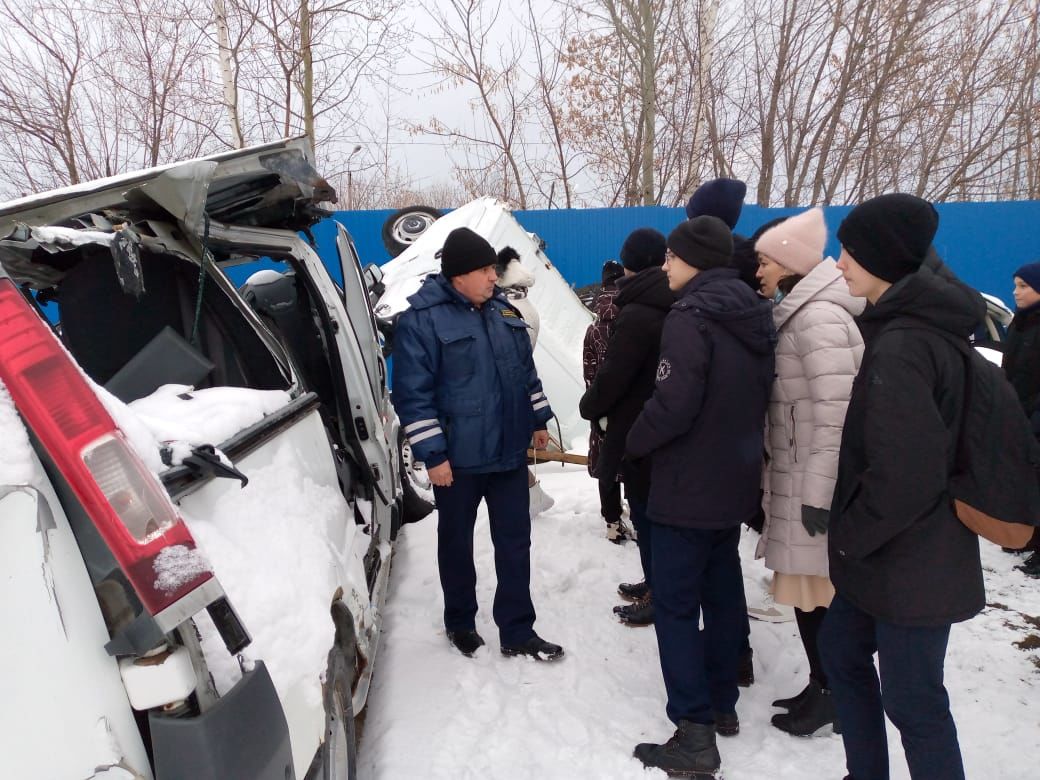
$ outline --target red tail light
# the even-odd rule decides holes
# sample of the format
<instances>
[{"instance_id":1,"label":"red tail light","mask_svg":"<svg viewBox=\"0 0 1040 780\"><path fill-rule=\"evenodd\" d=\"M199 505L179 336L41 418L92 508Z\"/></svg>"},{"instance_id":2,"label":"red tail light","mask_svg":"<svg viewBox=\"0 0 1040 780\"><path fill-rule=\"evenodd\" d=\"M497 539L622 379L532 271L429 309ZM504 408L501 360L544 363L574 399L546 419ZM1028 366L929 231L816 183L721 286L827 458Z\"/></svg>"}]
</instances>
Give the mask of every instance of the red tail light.
<instances>
[{"instance_id":1,"label":"red tail light","mask_svg":"<svg viewBox=\"0 0 1040 780\"><path fill-rule=\"evenodd\" d=\"M143 605L154 616L166 610L187 617L183 609L172 609L182 598L213 578L212 572L186 567L182 576L155 569L158 556L176 545L189 554L195 547L194 540L159 482L134 452L66 350L9 279L0 279L0 376L16 406L70 486L134 588ZM206 606L215 594L209 594L206 600L191 607L191 613ZM179 621L163 626L166 631ZM219 587L206 589L220 593Z\"/></svg>"}]
</instances>

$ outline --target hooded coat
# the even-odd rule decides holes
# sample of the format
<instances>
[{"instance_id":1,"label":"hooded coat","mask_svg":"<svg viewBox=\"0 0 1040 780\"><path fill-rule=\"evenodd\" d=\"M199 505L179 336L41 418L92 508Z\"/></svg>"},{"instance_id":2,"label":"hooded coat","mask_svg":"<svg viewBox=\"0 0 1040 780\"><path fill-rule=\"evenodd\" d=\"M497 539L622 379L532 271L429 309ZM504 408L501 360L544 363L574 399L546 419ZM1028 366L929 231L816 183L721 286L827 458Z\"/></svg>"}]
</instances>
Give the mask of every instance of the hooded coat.
<instances>
[{"instance_id":1,"label":"hooded coat","mask_svg":"<svg viewBox=\"0 0 1040 780\"><path fill-rule=\"evenodd\" d=\"M632 425L654 390L659 348L664 321L676 298L669 288L666 274L657 266L619 280L616 304L619 312L600 368L580 402L579 409L583 418L594 421L606 416L608 422L599 458L601 473L609 474L621 472L628 491L645 499L649 492L650 478L649 462L634 464L626 462L622 468L626 437Z\"/></svg>"},{"instance_id":2,"label":"hooded coat","mask_svg":"<svg viewBox=\"0 0 1040 780\"><path fill-rule=\"evenodd\" d=\"M775 333L770 304L753 293L732 268L701 270L682 290L665 319L654 391L627 436L627 457L638 459L650 456L652 474L648 510L650 519L660 524L699 529L724 529L737 526L755 514L759 500L765 414L773 378Z\"/></svg>"},{"instance_id":3,"label":"hooded coat","mask_svg":"<svg viewBox=\"0 0 1040 780\"><path fill-rule=\"evenodd\" d=\"M449 459L454 473L487 473L505 471L526 465L526 453L533 431L544 428L553 414L536 372L527 324L499 291L479 309L462 296L442 274L427 276L418 292L408 298L411 308L402 313L395 334L393 370L393 402L415 458L431 468Z\"/></svg>"},{"instance_id":4,"label":"hooded coat","mask_svg":"<svg viewBox=\"0 0 1040 780\"><path fill-rule=\"evenodd\" d=\"M977 325L980 295L952 277L944 278L925 266L891 286L858 320L865 342L865 351L846 414L828 536L831 580L838 593L861 610L879 619L902 625L939 626L970 618L985 606L978 537L957 519L948 489L963 406L965 364L963 356L937 329L967 340Z\"/></svg>"},{"instance_id":5,"label":"hooded coat","mask_svg":"<svg viewBox=\"0 0 1040 780\"><path fill-rule=\"evenodd\" d=\"M603 362L618 310L615 300L619 292L615 283L603 286L594 303L595 320L587 327L583 342L583 376L586 388L591 385ZM595 478L615 479L618 472L600 471L600 460L604 436L597 423L594 419L589 435L588 473Z\"/></svg>"},{"instance_id":6,"label":"hooded coat","mask_svg":"<svg viewBox=\"0 0 1040 780\"><path fill-rule=\"evenodd\" d=\"M1038 305L1016 312L1008 331L1003 360L1003 368L1009 381L1013 386L1027 416L1030 420L1034 434L1040 436L1040 303Z\"/></svg>"},{"instance_id":7,"label":"hooded coat","mask_svg":"<svg viewBox=\"0 0 1040 780\"><path fill-rule=\"evenodd\" d=\"M768 441L770 457L765 505L765 523L757 553L771 570L787 574L828 576L826 534L809 535L801 523L802 504L829 511L836 480L842 429L854 379L859 369L863 352L863 339L853 318L863 312L865 299L852 297L833 259L823 259L772 309L777 330L776 373L768 410Z\"/></svg>"}]
</instances>

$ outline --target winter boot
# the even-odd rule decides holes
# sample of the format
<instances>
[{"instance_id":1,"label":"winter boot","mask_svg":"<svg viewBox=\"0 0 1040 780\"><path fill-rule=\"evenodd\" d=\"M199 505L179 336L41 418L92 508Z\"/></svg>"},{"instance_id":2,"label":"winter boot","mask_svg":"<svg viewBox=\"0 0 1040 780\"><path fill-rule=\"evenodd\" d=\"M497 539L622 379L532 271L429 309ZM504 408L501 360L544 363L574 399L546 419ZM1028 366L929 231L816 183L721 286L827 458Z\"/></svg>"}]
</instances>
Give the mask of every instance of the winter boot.
<instances>
[{"instance_id":1,"label":"winter boot","mask_svg":"<svg viewBox=\"0 0 1040 780\"><path fill-rule=\"evenodd\" d=\"M1031 554L1022 565L1014 567L1030 577L1040 579L1040 551Z\"/></svg>"},{"instance_id":2,"label":"winter boot","mask_svg":"<svg viewBox=\"0 0 1040 780\"><path fill-rule=\"evenodd\" d=\"M748 607L747 612L748 616L753 619L765 622L776 623L789 622L795 619L794 609L791 606L776 604L771 594L767 594L760 605Z\"/></svg>"},{"instance_id":3,"label":"winter boot","mask_svg":"<svg viewBox=\"0 0 1040 780\"><path fill-rule=\"evenodd\" d=\"M817 681L811 679L809 688L810 692L800 704L787 713L774 715L771 719L772 726L795 736L812 736L828 725L832 726L834 733L841 734L841 729L836 713L831 691L821 687Z\"/></svg>"},{"instance_id":4,"label":"winter boot","mask_svg":"<svg viewBox=\"0 0 1040 780\"><path fill-rule=\"evenodd\" d=\"M631 626L645 626L652 625L655 620L655 611L652 596L648 594L647 598L642 601L614 607L613 611L624 624Z\"/></svg>"},{"instance_id":5,"label":"winter boot","mask_svg":"<svg viewBox=\"0 0 1040 780\"><path fill-rule=\"evenodd\" d=\"M449 642L465 656L472 657L477 649L485 644L481 636L474 630L468 630L464 631L448 631L447 635Z\"/></svg>"},{"instance_id":6,"label":"winter boot","mask_svg":"<svg viewBox=\"0 0 1040 780\"><path fill-rule=\"evenodd\" d=\"M519 645L511 646L502 645L501 650L502 654L509 657L522 656L528 656L539 661L554 661L564 656L564 649L560 646L546 641L534 634L529 640Z\"/></svg>"},{"instance_id":7,"label":"winter boot","mask_svg":"<svg viewBox=\"0 0 1040 780\"><path fill-rule=\"evenodd\" d=\"M772 706L784 709L791 710L796 708L807 698L811 695L814 682L811 678L810 681L804 689L799 693L792 697L774 700Z\"/></svg>"},{"instance_id":8,"label":"winter boot","mask_svg":"<svg viewBox=\"0 0 1040 780\"><path fill-rule=\"evenodd\" d=\"M623 598L632 602L645 600L649 595L650 589L647 582L643 581L638 583L620 583L618 587L618 594Z\"/></svg>"},{"instance_id":9,"label":"winter boot","mask_svg":"<svg viewBox=\"0 0 1040 780\"><path fill-rule=\"evenodd\" d=\"M724 712L714 712L715 723L715 727L717 735L726 737L739 735L740 726L739 723L739 718L736 712L722 713Z\"/></svg>"},{"instance_id":10,"label":"winter boot","mask_svg":"<svg viewBox=\"0 0 1040 780\"><path fill-rule=\"evenodd\" d=\"M606 537L608 541L616 544L620 544L631 539L631 530L622 520L606 523Z\"/></svg>"},{"instance_id":11,"label":"winter boot","mask_svg":"<svg viewBox=\"0 0 1040 780\"><path fill-rule=\"evenodd\" d=\"M749 687L755 682L753 663L753 650L749 647L746 651L742 653L738 661L737 674L737 683L739 687Z\"/></svg>"},{"instance_id":12,"label":"winter boot","mask_svg":"<svg viewBox=\"0 0 1040 780\"><path fill-rule=\"evenodd\" d=\"M664 744L642 743L636 746L633 754L648 768L660 768L672 777L714 778L721 765L721 758L716 746L715 729L712 724L701 724L681 719L673 736Z\"/></svg>"}]
</instances>

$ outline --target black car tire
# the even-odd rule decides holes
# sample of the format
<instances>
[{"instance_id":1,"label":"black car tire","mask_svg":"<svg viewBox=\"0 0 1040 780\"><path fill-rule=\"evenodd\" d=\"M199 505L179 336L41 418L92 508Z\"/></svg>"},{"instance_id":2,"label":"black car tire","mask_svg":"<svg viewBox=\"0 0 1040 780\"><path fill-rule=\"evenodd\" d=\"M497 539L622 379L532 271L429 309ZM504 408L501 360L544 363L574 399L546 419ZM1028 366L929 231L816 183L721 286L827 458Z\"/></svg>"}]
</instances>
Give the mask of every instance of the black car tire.
<instances>
[{"instance_id":1,"label":"black car tire","mask_svg":"<svg viewBox=\"0 0 1040 780\"><path fill-rule=\"evenodd\" d=\"M402 518L402 524L414 523L423 519L433 511L435 504L425 498L418 492L414 483L410 448L404 437L403 432L399 432L398 443L399 451L398 456L403 495Z\"/></svg>"},{"instance_id":2,"label":"black car tire","mask_svg":"<svg viewBox=\"0 0 1040 780\"><path fill-rule=\"evenodd\" d=\"M391 257L396 257L416 240L439 218L443 215L441 211L432 207L419 205L406 207L395 212L388 217L382 227L382 238L384 245Z\"/></svg>"}]
</instances>

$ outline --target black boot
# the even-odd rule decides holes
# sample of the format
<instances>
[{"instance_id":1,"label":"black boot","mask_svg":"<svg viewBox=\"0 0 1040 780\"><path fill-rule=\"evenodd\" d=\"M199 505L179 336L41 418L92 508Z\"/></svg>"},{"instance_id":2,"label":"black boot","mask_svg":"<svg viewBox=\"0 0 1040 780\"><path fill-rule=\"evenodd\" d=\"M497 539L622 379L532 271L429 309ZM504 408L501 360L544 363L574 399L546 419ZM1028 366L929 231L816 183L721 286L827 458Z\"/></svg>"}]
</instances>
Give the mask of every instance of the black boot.
<instances>
[{"instance_id":1,"label":"black boot","mask_svg":"<svg viewBox=\"0 0 1040 780\"><path fill-rule=\"evenodd\" d=\"M652 625L655 620L655 612L653 598L649 597L643 601L630 604L616 606L613 610L620 620L627 625L636 627Z\"/></svg>"},{"instance_id":2,"label":"black boot","mask_svg":"<svg viewBox=\"0 0 1040 780\"><path fill-rule=\"evenodd\" d=\"M663 769L669 776L700 778L714 778L721 765L721 758L716 746L714 725L708 724L700 724L689 721L681 720L673 736L664 744L642 743L636 746L634 754L646 767Z\"/></svg>"},{"instance_id":3,"label":"black boot","mask_svg":"<svg viewBox=\"0 0 1040 780\"><path fill-rule=\"evenodd\" d=\"M621 583L618 587L618 594L623 598L630 601L641 601L649 596L649 585L644 581L637 583Z\"/></svg>"},{"instance_id":4,"label":"black boot","mask_svg":"<svg viewBox=\"0 0 1040 780\"><path fill-rule=\"evenodd\" d=\"M817 681L811 679L809 688L810 692L800 704L787 713L774 715L771 719L771 724L783 731L796 736L811 736L828 725L832 726L834 733L841 734L841 728L836 713L832 696L830 690L821 687Z\"/></svg>"},{"instance_id":5,"label":"black boot","mask_svg":"<svg viewBox=\"0 0 1040 780\"><path fill-rule=\"evenodd\" d=\"M1014 567L1028 576L1034 578L1040 578L1040 552L1033 552L1025 561L1022 565Z\"/></svg>"},{"instance_id":6,"label":"black boot","mask_svg":"<svg viewBox=\"0 0 1040 780\"><path fill-rule=\"evenodd\" d=\"M738 661L737 676L737 683L739 687L749 687L755 682L753 663L753 650L749 647L746 651L742 653Z\"/></svg>"},{"instance_id":7,"label":"black boot","mask_svg":"<svg viewBox=\"0 0 1040 780\"><path fill-rule=\"evenodd\" d=\"M721 712L714 712L715 726L717 735L726 737L731 736L736 736L739 732L740 728L739 723L739 718L736 712L725 713Z\"/></svg>"},{"instance_id":8,"label":"black boot","mask_svg":"<svg viewBox=\"0 0 1040 780\"><path fill-rule=\"evenodd\" d=\"M447 635L450 643L464 655L468 657L472 657L476 650L485 644L484 639L473 629L464 631L448 631Z\"/></svg>"},{"instance_id":9,"label":"black boot","mask_svg":"<svg viewBox=\"0 0 1040 780\"><path fill-rule=\"evenodd\" d=\"M810 677L810 681L804 689L799 693L792 697L774 700L771 706L790 710L797 708L810 694L814 682Z\"/></svg>"},{"instance_id":10,"label":"black boot","mask_svg":"<svg viewBox=\"0 0 1040 780\"><path fill-rule=\"evenodd\" d=\"M546 641L535 634L523 644L514 646L501 646L501 653L506 656L528 656L540 661L554 661L564 656L564 649L560 646Z\"/></svg>"}]
</instances>

